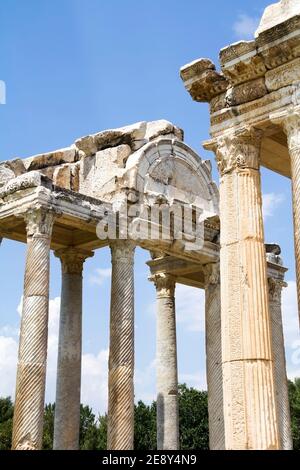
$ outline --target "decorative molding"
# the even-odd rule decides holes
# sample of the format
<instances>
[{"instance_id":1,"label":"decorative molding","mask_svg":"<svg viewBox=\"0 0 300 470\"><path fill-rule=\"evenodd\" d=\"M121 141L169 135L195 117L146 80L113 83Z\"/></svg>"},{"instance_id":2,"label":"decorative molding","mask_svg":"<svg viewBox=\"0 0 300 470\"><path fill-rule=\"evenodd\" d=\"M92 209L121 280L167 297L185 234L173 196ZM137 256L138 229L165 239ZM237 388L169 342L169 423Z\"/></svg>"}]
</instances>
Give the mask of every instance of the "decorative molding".
<instances>
[{"instance_id":1,"label":"decorative molding","mask_svg":"<svg viewBox=\"0 0 300 470\"><path fill-rule=\"evenodd\" d=\"M82 274L83 269L83 265L86 259L94 256L94 253L90 251L79 249L75 247L64 248L59 250L55 252L55 256L61 260L62 272L64 274Z\"/></svg>"},{"instance_id":2,"label":"decorative molding","mask_svg":"<svg viewBox=\"0 0 300 470\"><path fill-rule=\"evenodd\" d=\"M172 275L165 273L158 273L149 277L149 280L154 283L157 291L157 298L167 297L170 298L174 297L175 294L176 280Z\"/></svg>"}]
</instances>

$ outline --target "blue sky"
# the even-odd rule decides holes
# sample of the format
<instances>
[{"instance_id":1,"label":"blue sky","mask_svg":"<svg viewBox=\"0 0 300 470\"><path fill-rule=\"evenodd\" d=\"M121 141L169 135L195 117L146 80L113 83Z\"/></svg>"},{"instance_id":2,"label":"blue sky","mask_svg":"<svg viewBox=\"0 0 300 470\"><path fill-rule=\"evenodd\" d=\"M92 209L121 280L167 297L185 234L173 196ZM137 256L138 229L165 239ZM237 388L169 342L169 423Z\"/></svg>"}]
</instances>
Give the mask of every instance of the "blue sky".
<instances>
[{"instance_id":1,"label":"blue sky","mask_svg":"<svg viewBox=\"0 0 300 470\"><path fill-rule=\"evenodd\" d=\"M49 2L37 0L2 0L0 10L0 80L5 81L7 90L6 105L0 105L0 160L27 156L70 145L78 137L108 128L117 127L143 120L168 119L184 129L186 142L204 158L213 160L214 179L218 180L213 155L202 150L201 141L208 138L209 122L207 105L194 103L186 92L179 77L180 66L200 57L209 57L217 63L219 49L237 40L250 38L268 1L258 0L216 0L212 2L157 0L53 0ZM84 319L82 400L103 413L106 406L106 380L110 287L110 259L108 250L100 250L85 266L84 289ZM300 375L300 346L297 323L290 182L263 169L262 175L265 210L266 240L279 243L282 247L289 285L284 294L284 313L289 376ZM14 390L19 321L18 309L22 293L25 246L4 240L0 250L0 396L12 394ZM136 399L152 400L155 396L155 288L147 281L148 269L145 263L149 257L147 252L138 249L136 258ZM178 352L180 381L205 389L204 309L203 292L179 286L177 292ZM51 258L51 295L49 333L49 364L47 380L47 400L54 400L56 353L60 287L60 272L58 260Z\"/></svg>"}]
</instances>

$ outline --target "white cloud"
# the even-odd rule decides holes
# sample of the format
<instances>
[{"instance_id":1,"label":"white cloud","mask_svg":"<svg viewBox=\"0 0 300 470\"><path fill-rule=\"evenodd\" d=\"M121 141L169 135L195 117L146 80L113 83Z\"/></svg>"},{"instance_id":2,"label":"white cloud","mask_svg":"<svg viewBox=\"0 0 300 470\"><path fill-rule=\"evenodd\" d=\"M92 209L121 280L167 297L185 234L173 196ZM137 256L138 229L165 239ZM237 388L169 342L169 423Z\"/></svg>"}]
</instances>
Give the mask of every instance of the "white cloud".
<instances>
[{"instance_id":1,"label":"white cloud","mask_svg":"<svg viewBox=\"0 0 300 470\"><path fill-rule=\"evenodd\" d=\"M273 193L265 193L267 194L263 194L263 214L264 218L270 217L274 215L275 212L278 207L285 199L285 195L280 193L279 194Z\"/></svg>"},{"instance_id":2,"label":"white cloud","mask_svg":"<svg viewBox=\"0 0 300 470\"><path fill-rule=\"evenodd\" d=\"M203 373L199 372L200 373L191 374L187 374L185 373L179 374L179 383L185 383L190 387L197 388L195 389L202 390L207 390L206 374L205 371Z\"/></svg>"},{"instance_id":3,"label":"white cloud","mask_svg":"<svg viewBox=\"0 0 300 470\"><path fill-rule=\"evenodd\" d=\"M140 400L144 401L146 403L150 403L156 399L156 362L155 358L143 369L135 369L135 376L134 380L135 386L135 396L137 401Z\"/></svg>"},{"instance_id":4,"label":"white cloud","mask_svg":"<svg viewBox=\"0 0 300 470\"><path fill-rule=\"evenodd\" d=\"M259 17L252 17L246 14L239 14L237 19L233 25L233 30L238 40L243 39L245 40L254 38L254 34L259 25L260 19Z\"/></svg>"},{"instance_id":5,"label":"white cloud","mask_svg":"<svg viewBox=\"0 0 300 470\"><path fill-rule=\"evenodd\" d=\"M14 398L15 389L16 373L16 369L18 350L18 342L12 337L0 336L0 378L1 376L0 385L0 397L10 396Z\"/></svg>"},{"instance_id":6,"label":"white cloud","mask_svg":"<svg viewBox=\"0 0 300 470\"><path fill-rule=\"evenodd\" d=\"M287 374L290 379L297 377L300 377L300 348L299 325L298 315L297 296L297 289L295 281L288 281L288 287L283 290L282 301L282 311L284 335L286 353L287 365Z\"/></svg>"},{"instance_id":7,"label":"white cloud","mask_svg":"<svg viewBox=\"0 0 300 470\"><path fill-rule=\"evenodd\" d=\"M191 287L180 284L177 284L176 289L176 310L177 322L183 325L186 331L193 332L201 332L205 331L205 294L204 290Z\"/></svg>"},{"instance_id":8,"label":"white cloud","mask_svg":"<svg viewBox=\"0 0 300 470\"><path fill-rule=\"evenodd\" d=\"M106 280L111 278L111 268L103 268L105 269L98 268L100 269L96 269L93 274L89 277L89 281L91 284L98 285L103 285Z\"/></svg>"},{"instance_id":9,"label":"white cloud","mask_svg":"<svg viewBox=\"0 0 300 470\"><path fill-rule=\"evenodd\" d=\"M99 413L104 414L107 410L108 375L108 349L102 350L96 355L92 354L83 354L82 359L82 373L81 396L81 402L90 406L97 415Z\"/></svg>"}]
</instances>

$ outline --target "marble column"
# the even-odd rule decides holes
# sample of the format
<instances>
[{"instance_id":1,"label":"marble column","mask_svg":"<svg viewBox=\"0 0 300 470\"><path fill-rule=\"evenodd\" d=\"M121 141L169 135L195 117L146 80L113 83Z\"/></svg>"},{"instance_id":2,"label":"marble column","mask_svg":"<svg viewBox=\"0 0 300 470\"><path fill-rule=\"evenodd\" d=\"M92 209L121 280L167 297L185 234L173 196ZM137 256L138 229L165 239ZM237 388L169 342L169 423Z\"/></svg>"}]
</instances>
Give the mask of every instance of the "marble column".
<instances>
[{"instance_id":1,"label":"marble column","mask_svg":"<svg viewBox=\"0 0 300 470\"><path fill-rule=\"evenodd\" d=\"M79 450L80 404L81 368L82 338L82 274L84 261L89 257L93 256L92 252L77 249L73 247L60 250L54 253L61 260L62 272L62 283L60 316L59 337L56 393L54 431L54 450Z\"/></svg>"},{"instance_id":2,"label":"marble column","mask_svg":"<svg viewBox=\"0 0 300 470\"><path fill-rule=\"evenodd\" d=\"M156 357L157 379L157 450L179 450L179 421L178 398L178 380L177 357L176 330L175 297L175 279L171 276L167 274L156 274L149 278L155 283L157 296L157 316L156 339Z\"/></svg>"},{"instance_id":3,"label":"marble column","mask_svg":"<svg viewBox=\"0 0 300 470\"><path fill-rule=\"evenodd\" d=\"M133 242L126 240L119 240L111 243L112 265L111 301L110 332L109 361L108 427L107 436L108 450L132 450L134 445L134 322L134 256L135 246Z\"/></svg>"},{"instance_id":4,"label":"marble column","mask_svg":"<svg viewBox=\"0 0 300 470\"><path fill-rule=\"evenodd\" d=\"M282 122L283 126L288 138L288 144L290 156L292 185L293 209L294 231L295 256L296 262L297 291L298 297L298 308L299 322L300 320L300 105L297 109L286 117Z\"/></svg>"},{"instance_id":5,"label":"marble column","mask_svg":"<svg viewBox=\"0 0 300 470\"><path fill-rule=\"evenodd\" d=\"M222 363L221 321L220 281L220 267L218 263L205 266L204 270L205 278L205 321L206 343L206 369L208 393L209 434L209 444L210 450L225 450L225 444L223 402Z\"/></svg>"},{"instance_id":6,"label":"marble column","mask_svg":"<svg viewBox=\"0 0 300 470\"><path fill-rule=\"evenodd\" d=\"M48 324L49 286L49 260L51 236L54 219L54 214L40 207L27 212L25 216L27 235L27 248L22 315L19 348L15 404L13 425L12 448L16 450L39 450L42 446L44 407L47 349Z\"/></svg>"},{"instance_id":7,"label":"marble column","mask_svg":"<svg viewBox=\"0 0 300 470\"><path fill-rule=\"evenodd\" d=\"M274 372L271 339L270 319L262 211L262 201L259 163L261 140L261 133L253 129L244 129L243 132L229 132L215 141L211 147L215 149L220 175L220 203L221 237L220 267L221 277L221 312L222 346L225 446L227 450L268 450L280 448L277 413L275 395Z\"/></svg>"},{"instance_id":8,"label":"marble column","mask_svg":"<svg viewBox=\"0 0 300 470\"><path fill-rule=\"evenodd\" d=\"M282 290L287 284L281 279L277 277L268 277L269 289L269 297L271 318L272 340L274 359L275 385L276 399L278 407L278 422L281 448L284 450L293 450L293 444L291 432L291 424L290 409L288 393L288 384L286 370L286 363L282 319L281 302Z\"/></svg>"}]
</instances>

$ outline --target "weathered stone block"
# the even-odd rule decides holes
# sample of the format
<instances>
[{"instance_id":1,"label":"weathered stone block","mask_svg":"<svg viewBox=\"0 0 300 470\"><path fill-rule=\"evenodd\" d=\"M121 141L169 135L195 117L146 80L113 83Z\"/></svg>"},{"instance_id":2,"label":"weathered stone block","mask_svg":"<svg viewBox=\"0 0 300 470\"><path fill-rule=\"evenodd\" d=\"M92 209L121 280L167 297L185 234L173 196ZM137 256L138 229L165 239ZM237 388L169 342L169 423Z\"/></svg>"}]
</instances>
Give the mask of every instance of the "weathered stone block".
<instances>
[{"instance_id":1,"label":"weathered stone block","mask_svg":"<svg viewBox=\"0 0 300 470\"><path fill-rule=\"evenodd\" d=\"M75 161L77 154L76 147L70 147L68 148L62 149L47 153L38 155L28 158L24 160L24 164L27 171L39 170L51 166L55 166L60 165L64 163L71 163Z\"/></svg>"},{"instance_id":2,"label":"weathered stone block","mask_svg":"<svg viewBox=\"0 0 300 470\"><path fill-rule=\"evenodd\" d=\"M228 90L226 96L226 101L228 106L234 106L256 100L266 95L268 92L266 87L264 78L260 78L255 80L238 85Z\"/></svg>"}]
</instances>

